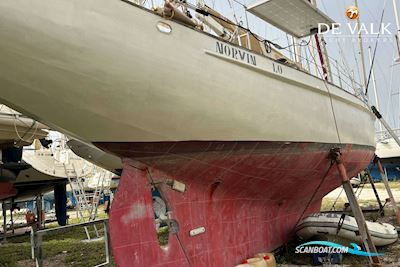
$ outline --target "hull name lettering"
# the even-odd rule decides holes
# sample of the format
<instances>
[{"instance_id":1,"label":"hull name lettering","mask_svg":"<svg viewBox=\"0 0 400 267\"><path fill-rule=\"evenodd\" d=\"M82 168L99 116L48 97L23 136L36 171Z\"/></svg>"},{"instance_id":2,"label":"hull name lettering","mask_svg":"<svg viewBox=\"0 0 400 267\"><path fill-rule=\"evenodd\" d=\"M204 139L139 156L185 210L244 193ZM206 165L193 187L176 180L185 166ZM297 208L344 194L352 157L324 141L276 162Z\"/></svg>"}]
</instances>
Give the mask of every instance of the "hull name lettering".
<instances>
[{"instance_id":1,"label":"hull name lettering","mask_svg":"<svg viewBox=\"0 0 400 267\"><path fill-rule=\"evenodd\" d=\"M247 52L232 46L230 46L224 43L216 41L216 50L219 54L224 55L228 57L232 57L234 59L242 61L252 65L256 66L256 57L253 55Z\"/></svg>"}]
</instances>

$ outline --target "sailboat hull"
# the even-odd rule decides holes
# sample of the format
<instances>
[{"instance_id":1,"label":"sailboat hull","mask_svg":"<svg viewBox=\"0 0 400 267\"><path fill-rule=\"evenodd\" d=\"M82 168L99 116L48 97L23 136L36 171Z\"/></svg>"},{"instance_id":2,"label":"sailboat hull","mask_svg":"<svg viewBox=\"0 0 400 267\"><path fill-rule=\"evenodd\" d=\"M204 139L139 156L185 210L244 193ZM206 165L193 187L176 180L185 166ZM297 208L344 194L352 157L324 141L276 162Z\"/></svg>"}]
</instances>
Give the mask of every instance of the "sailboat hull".
<instances>
[{"instance_id":1,"label":"sailboat hull","mask_svg":"<svg viewBox=\"0 0 400 267\"><path fill-rule=\"evenodd\" d=\"M322 196L341 184L340 177L327 158L330 148L342 147L344 162L350 176L367 166L374 152L374 116L361 100L335 86L308 74L208 34L159 16L127 1L113 0L1 0L0 8L0 99L20 111L58 130L95 145L124 159L123 175L111 209L110 228L114 255L119 266L231 266L256 253L277 248L292 236L295 224L301 217L318 210ZM179 226L178 235L171 235L168 247L160 249L156 234L149 172L164 196L172 216ZM185 192L174 191L164 183L167 179L176 180L186 185ZM204 227L204 232L190 237L190 231L200 227Z\"/></svg>"},{"instance_id":2,"label":"sailboat hull","mask_svg":"<svg viewBox=\"0 0 400 267\"><path fill-rule=\"evenodd\" d=\"M91 0L44 0L39 2L28 0L2 0L0 4L0 97L5 103L53 128L87 142L123 142L204 141L282 141L357 144L374 146L373 115L361 100L333 85L300 71L181 24L166 19L125 1ZM161 22L172 28L169 34L158 30Z\"/></svg>"},{"instance_id":3,"label":"sailboat hull","mask_svg":"<svg viewBox=\"0 0 400 267\"><path fill-rule=\"evenodd\" d=\"M101 147L125 157L124 169L110 215L110 226L113 255L120 266L234 266L260 252L270 252L293 238L296 224L311 213L319 211L322 197L342 183L337 169L327 157L333 144L266 142L184 142L182 143L129 143L100 144ZM154 215L151 184L155 184L164 199L173 219L177 221L179 228L178 234L170 234L168 245L162 248L157 239ZM355 175L370 162L375 148L353 145L341 146L343 157L349 176ZM167 179L177 180L186 185L186 190L182 192L174 190L166 184ZM190 233L203 227L204 232L193 237Z\"/></svg>"}]
</instances>

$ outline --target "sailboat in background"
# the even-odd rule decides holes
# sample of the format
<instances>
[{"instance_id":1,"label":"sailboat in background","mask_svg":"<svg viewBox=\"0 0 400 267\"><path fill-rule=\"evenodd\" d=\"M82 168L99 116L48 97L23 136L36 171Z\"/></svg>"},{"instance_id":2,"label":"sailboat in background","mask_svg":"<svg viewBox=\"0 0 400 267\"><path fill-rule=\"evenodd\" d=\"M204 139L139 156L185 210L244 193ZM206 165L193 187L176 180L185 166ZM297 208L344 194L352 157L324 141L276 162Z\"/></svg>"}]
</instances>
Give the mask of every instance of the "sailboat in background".
<instances>
[{"instance_id":1,"label":"sailboat in background","mask_svg":"<svg viewBox=\"0 0 400 267\"><path fill-rule=\"evenodd\" d=\"M31 119L19 113L4 105L0 105L0 147L4 147L16 145L22 146L26 145L30 145L35 139L39 139L44 138L47 136L46 126Z\"/></svg>"},{"instance_id":2,"label":"sailboat in background","mask_svg":"<svg viewBox=\"0 0 400 267\"><path fill-rule=\"evenodd\" d=\"M42 194L55 190L55 195L65 194L66 186L69 178L77 179L88 178L87 180L90 185L97 185L99 179L93 175L94 165L76 155L67 147L65 138L57 138L53 136L55 133L48 130L48 127L24 115L13 110L5 105L0 105L0 147L1 151L0 176L0 200L4 203L13 203L31 200ZM66 203L64 203L64 208L56 205L57 217L60 224L65 225L66 221ZM110 179L106 179L106 183L110 183ZM59 212L61 209L64 213L63 215Z\"/></svg>"},{"instance_id":3,"label":"sailboat in background","mask_svg":"<svg viewBox=\"0 0 400 267\"><path fill-rule=\"evenodd\" d=\"M110 213L110 229L114 257L119 266L232 266L257 253L274 250L293 237L295 227L302 218L319 210L322 197L342 183L328 156L332 148L340 148L349 176L353 176L368 165L375 152L374 117L363 100L335 85L326 74L327 67L320 50L321 65L319 77L311 75L302 66L279 53L280 46L223 17L207 6L195 6L185 2L166 2L155 10L124 0L45 0L41 1L3 0L0 4L1 19L0 31L0 99L13 107L66 134L102 149L123 159L123 173ZM248 8L249 12L299 38L314 35L319 21L331 26L333 21L305 0L270 0L258 2ZM169 227L169 244L159 244L155 220ZM203 20L194 20L193 11ZM207 27L216 29L210 32L203 31ZM286 18L275 14L290 14Z\"/></svg>"},{"instance_id":4,"label":"sailboat in background","mask_svg":"<svg viewBox=\"0 0 400 267\"><path fill-rule=\"evenodd\" d=\"M21 163L23 147L31 144L36 139L44 139L47 135L46 126L19 113L4 105L0 105L0 167L0 199L4 199L18 194L13 184L13 183L23 171L30 168L29 164L22 162Z\"/></svg>"},{"instance_id":5,"label":"sailboat in background","mask_svg":"<svg viewBox=\"0 0 400 267\"><path fill-rule=\"evenodd\" d=\"M380 159L384 171L389 180L396 180L400 178L400 144L398 144L391 134L386 128L384 131L382 124L378 121L378 127L376 137L377 142L376 149L376 156ZM374 62L371 51L371 47L369 47L369 58L371 69L371 79L373 87L374 97L374 102L379 111L380 109L380 104L376 82L376 80L373 66ZM398 13L397 4L396 0L393 0L393 7L396 23L397 28L397 32L395 36L397 46L396 46L398 55L400 56L399 36L400 30L400 22ZM369 168L374 179L380 180L381 175L378 168L375 164L371 164ZM396 129L392 131L398 138L400 135L400 129ZM399 63L400 57L394 59L395 64L390 67L393 68ZM391 111L397 113L397 118L399 118L399 110L395 111ZM397 106L400 108L400 101ZM400 96L400 92L396 93ZM389 97L393 97L392 93ZM391 78L393 80L393 74Z\"/></svg>"}]
</instances>

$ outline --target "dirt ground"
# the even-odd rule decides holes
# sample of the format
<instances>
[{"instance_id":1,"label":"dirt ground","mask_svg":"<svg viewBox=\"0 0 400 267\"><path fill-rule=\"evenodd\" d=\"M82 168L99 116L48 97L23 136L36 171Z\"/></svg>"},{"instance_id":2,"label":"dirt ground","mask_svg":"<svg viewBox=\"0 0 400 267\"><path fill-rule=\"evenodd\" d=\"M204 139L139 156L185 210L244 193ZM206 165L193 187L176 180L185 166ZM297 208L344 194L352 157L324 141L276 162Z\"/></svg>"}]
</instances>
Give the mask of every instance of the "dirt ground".
<instances>
[{"instance_id":1,"label":"dirt ground","mask_svg":"<svg viewBox=\"0 0 400 267\"><path fill-rule=\"evenodd\" d=\"M47 259L46 258L43 262L44 266L49 267L61 267L65 266L65 264L66 254L59 254ZM34 261L32 260L21 260L17 262L17 266L20 267L36 267L36 265Z\"/></svg>"}]
</instances>

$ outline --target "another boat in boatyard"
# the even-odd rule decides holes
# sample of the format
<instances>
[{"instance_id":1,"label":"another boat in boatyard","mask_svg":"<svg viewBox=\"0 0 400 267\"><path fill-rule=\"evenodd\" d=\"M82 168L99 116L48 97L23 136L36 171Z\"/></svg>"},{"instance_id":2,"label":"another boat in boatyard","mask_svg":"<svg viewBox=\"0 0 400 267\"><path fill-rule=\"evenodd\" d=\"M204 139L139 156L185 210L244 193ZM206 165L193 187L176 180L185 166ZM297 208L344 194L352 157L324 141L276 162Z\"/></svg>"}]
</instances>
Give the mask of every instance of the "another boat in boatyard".
<instances>
[{"instance_id":1,"label":"another boat in boatyard","mask_svg":"<svg viewBox=\"0 0 400 267\"><path fill-rule=\"evenodd\" d=\"M6 181L10 184L14 193L13 195L0 195L0 199L6 199L10 197L17 199L22 199L35 197L41 193L46 193L52 190L56 184L67 184L67 177L79 178L80 177L87 177L91 175L93 170L93 165L87 161L79 157L67 148L55 149L42 147L37 139L32 145L23 147L20 163L23 166L15 176ZM1 179L7 179L3 172L8 169L4 167ZM15 161L13 164L17 164Z\"/></svg>"},{"instance_id":2,"label":"another boat in boatyard","mask_svg":"<svg viewBox=\"0 0 400 267\"><path fill-rule=\"evenodd\" d=\"M272 49L267 51L264 43L253 36L260 51L252 49L251 43L209 34L179 18L183 13L169 3L154 12L129 1L111 0L1 0L0 5L0 99L5 103L60 131L94 145L123 159L123 174L110 213L110 229L114 257L119 266L232 266L257 253L271 251L290 239L298 222L304 217L319 210L322 197L341 184L341 179L327 157L332 148L340 148L350 178L366 167L375 153L374 116L363 101L331 83L311 75ZM153 194L160 195L168 211L166 222L171 228L168 247L161 248L157 239L153 203ZM290 1L295 8L301 8L316 21L332 22L304 0ZM315 26L291 19L274 24L291 23L300 26L293 28L298 37L311 34ZM262 1L252 7L254 13L268 19L263 10L268 1ZM196 10L202 15L211 13L200 7Z\"/></svg>"},{"instance_id":3,"label":"another boat in boatyard","mask_svg":"<svg viewBox=\"0 0 400 267\"><path fill-rule=\"evenodd\" d=\"M376 147L376 155L381 159L385 159L389 160L392 158L400 158L400 148L399 146L394 139L390 137L387 137L380 140L378 140ZM399 130L395 132L399 133Z\"/></svg>"},{"instance_id":4,"label":"another boat in boatyard","mask_svg":"<svg viewBox=\"0 0 400 267\"><path fill-rule=\"evenodd\" d=\"M388 136L388 132L377 132L378 139L376 149L376 154L380 161L382 165L384 171L389 180L398 180L400 177L400 147L392 137ZM377 164L372 163L369 167L372 177L376 180L380 180L381 176ZM399 135L400 131L399 130L395 130L395 134Z\"/></svg>"},{"instance_id":5,"label":"another boat in boatyard","mask_svg":"<svg viewBox=\"0 0 400 267\"><path fill-rule=\"evenodd\" d=\"M52 142L48 140L49 131L48 127L24 115L13 110L5 105L0 105L0 146L2 158L0 178L0 200L4 200L13 198L15 200L30 199L42 193L46 193L54 189L54 186L60 184L66 184L68 176L73 177L88 177L92 174L93 164L75 155L67 146L60 147L60 144L52 143L52 148L43 146L42 143L49 146Z\"/></svg>"},{"instance_id":6,"label":"another boat in boatyard","mask_svg":"<svg viewBox=\"0 0 400 267\"><path fill-rule=\"evenodd\" d=\"M47 136L46 126L19 113L4 105L0 105L0 148L1 152L0 175L0 200L17 195L17 191L14 185L15 180L22 176L31 175L32 173L26 173L30 168L29 164L22 162L23 147L31 144L36 139L41 139Z\"/></svg>"},{"instance_id":7,"label":"another boat in boatyard","mask_svg":"<svg viewBox=\"0 0 400 267\"><path fill-rule=\"evenodd\" d=\"M91 144L86 143L76 139L70 138L67 143L68 147L77 155L82 158L92 163L118 175L121 175L122 169L122 165L121 158L111 154L103 151Z\"/></svg>"},{"instance_id":8,"label":"another boat in boatyard","mask_svg":"<svg viewBox=\"0 0 400 267\"><path fill-rule=\"evenodd\" d=\"M23 146L25 145L29 145L36 139L40 139L46 137L48 133L44 130L48 127L40 123L27 117L20 113L4 105L0 104L0 147L9 147L15 145Z\"/></svg>"}]
</instances>

